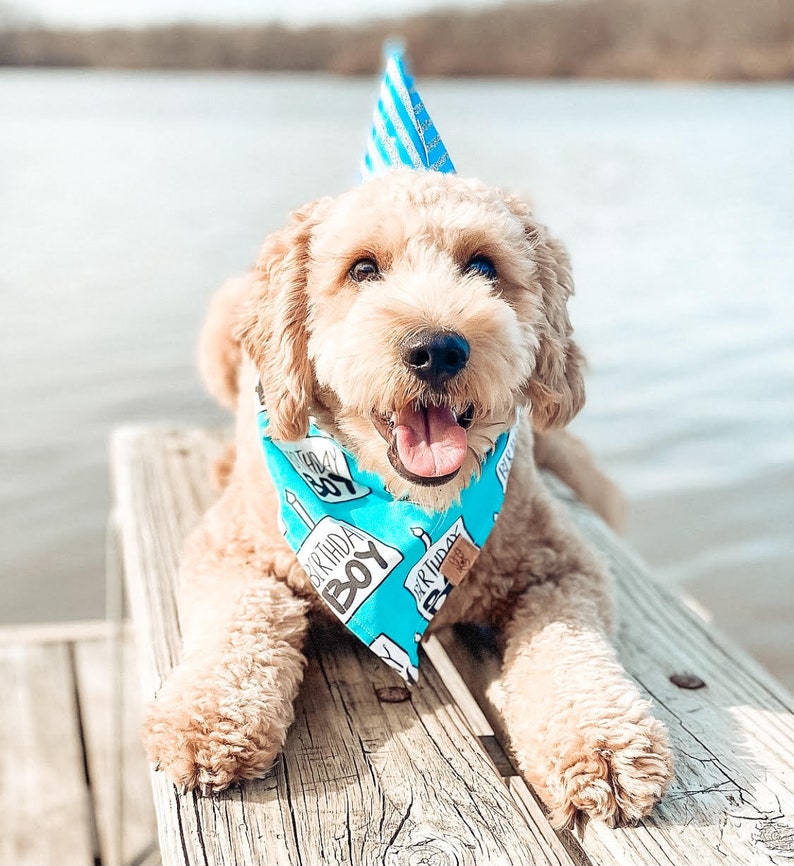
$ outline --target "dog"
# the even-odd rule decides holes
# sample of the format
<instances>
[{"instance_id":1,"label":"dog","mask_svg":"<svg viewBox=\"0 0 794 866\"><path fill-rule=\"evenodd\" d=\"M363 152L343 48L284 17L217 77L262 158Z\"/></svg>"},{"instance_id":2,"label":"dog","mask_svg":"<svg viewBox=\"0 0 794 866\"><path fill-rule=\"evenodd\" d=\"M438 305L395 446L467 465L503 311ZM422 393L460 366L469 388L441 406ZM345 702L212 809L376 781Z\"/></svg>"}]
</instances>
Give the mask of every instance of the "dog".
<instances>
[{"instance_id":1,"label":"dog","mask_svg":"<svg viewBox=\"0 0 794 866\"><path fill-rule=\"evenodd\" d=\"M183 634L183 658L148 709L144 735L149 758L179 786L211 793L264 774L283 747L305 664L303 649L309 616L331 616L278 528L278 501L257 434L254 392L259 384L272 438L288 443L305 436L311 419L384 482L392 496L440 512L456 502L498 440L520 418L502 512L472 568L431 622L429 632L457 622L477 622L495 628L504 655L497 693L517 767L544 801L556 826L568 825L580 812L613 826L641 819L662 798L672 778L672 765L666 731L620 665L610 639L613 617L609 574L556 505L539 476L535 452L578 489L613 523L619 519L619 497L575 439L553 431L567 424L584 404L583 357L573 338L566 305L573 289L567 254L519 198L456 175L396 169L334 198L324 198L295 212L285 228L267 237L253 273L228 284L213 303L202 339L202 368L211 391L236 413L236 436L223 493L187 542L181 565L179 610Z\"/></svg>"}]
</instances>

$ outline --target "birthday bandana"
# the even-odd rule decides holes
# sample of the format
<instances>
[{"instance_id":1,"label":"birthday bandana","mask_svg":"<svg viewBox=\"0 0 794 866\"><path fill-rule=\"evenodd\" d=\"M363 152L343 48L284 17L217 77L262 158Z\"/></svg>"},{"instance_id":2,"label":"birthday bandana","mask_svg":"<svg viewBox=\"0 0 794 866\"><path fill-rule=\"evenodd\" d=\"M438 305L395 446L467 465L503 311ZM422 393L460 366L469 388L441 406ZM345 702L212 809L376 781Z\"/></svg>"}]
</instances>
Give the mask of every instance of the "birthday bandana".
<instances>
[{"instance_id":1,"label":"birthday bandana","mask_svg":"<svg viewBox=\"0 0 794 866\"><path fill-rule=\"evenodd\" d=\"M430 512L407 500L393 498L379 476L361 469L352 455L312 423L307 437L295 442L274 441L267 433L267 415L257 396L257 423L267 465L280 498L279 526L317 592L329 609L370 649L411 683L418 681L418 644L432 617L439 611L453 587L463 580L488 537L502 506L514 453L517 426L501 435L483 462L480 474L461 493L460 502L443 512Z\"/></svg>"}]
</instances>

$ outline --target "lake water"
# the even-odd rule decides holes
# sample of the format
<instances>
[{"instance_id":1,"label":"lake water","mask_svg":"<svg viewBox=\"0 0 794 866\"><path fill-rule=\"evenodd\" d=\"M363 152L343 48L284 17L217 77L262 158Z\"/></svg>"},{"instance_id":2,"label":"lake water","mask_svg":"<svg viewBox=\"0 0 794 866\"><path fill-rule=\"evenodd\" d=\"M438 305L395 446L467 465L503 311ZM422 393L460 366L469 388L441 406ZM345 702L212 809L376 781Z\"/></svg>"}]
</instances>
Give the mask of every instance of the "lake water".
<instances>
[{"instance_id":1,"label":"lake water","mask_svg":"<svg viewBox=\"0 0 794 866\"><path fill-rule=\"evenodd\" d=\"M468 81L422 81L423 95L460 171L523 192L571 250L578 285L571 316L590 361L588 405L574 425L627 493L632 510L627 535L662 581L679 585L713 613L715 621L794 687L794 87ZM372 81L309 76L22 71L0 71L0 406L2 542L0 546L0 619L13 622L103 615L103 538L108 509L107 439L112 426L136 420L212 425L226 420L204 394L193 365L195 338L209 296L222 279L249 266L262 239L295 205L352 184L376 89Z\"/></svg>"}]
</instances>

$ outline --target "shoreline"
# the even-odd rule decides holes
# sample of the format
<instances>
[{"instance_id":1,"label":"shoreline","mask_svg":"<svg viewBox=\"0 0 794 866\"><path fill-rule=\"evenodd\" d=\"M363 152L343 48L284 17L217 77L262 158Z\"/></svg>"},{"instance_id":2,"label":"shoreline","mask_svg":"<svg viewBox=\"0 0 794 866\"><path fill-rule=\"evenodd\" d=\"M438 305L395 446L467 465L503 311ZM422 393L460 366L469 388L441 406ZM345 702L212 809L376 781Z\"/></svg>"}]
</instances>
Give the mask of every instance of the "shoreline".
<instances>
[{"instance_id":1,"label":"shoreline","mask_svg":"<svg viewBox=\"0 0 794 866\"><path fill-rule=\"evenodd\" d=\"M371 76L380 71L382 44L397 38L406 44L413 72L423 77L482 77L536 79L769 82L794 80L794 0L752 8L742 0L686 0L671 9L649 0L556 0L543 3L514 3L478 9L444 9L398 18L296 27L273 23L232 24L187 22L129 27L69 28L0 18L0 67L229 70L331 73L346 76Z\"/></svg>"}]
</instances>

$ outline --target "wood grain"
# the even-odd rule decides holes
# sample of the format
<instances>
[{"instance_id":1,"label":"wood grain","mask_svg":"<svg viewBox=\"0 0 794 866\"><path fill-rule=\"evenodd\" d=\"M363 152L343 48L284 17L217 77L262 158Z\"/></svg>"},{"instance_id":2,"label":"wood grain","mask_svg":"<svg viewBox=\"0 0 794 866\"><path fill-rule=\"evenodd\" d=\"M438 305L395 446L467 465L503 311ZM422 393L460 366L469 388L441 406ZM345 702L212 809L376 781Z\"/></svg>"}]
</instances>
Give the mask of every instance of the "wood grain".
<instances>
[{"instance_id":1,"label":"wood grain","mask_svg":"<svg viewBox=\"0 0 794 866\"><path fill-rule=\"evenodd\" d=\"M85 866L94 862L95 847L92 829L92 813L84 769L72 663L69 645L58 642L0 645L0 753L2 760L0 767L0 862L3 866Z\"/></svg>"},{"instance_id":2,"label":"wood grain","mask_svg":"<svg viewBox=\"0 0 794 866\"><path fill-rule=\"evenodd\" d=\"M156 838L156 825L146 762L140 738L141 708L139 681L132 643L129 635L111 635L106 638L77 641L74 646L75 674L80 703L87 763L96 817L100 855L103 864L132 863L149 851ZM121 713L117 715L114 704L118 697L122 700ZM120 663L118 675L114 668Z\"/></svg>"},{"instance_id":3,"label":"wood grain","mask_svg":"<svg viewBox=\"0 0 794 866\"><path fill-rule=\"evenodd\" d=\"M13 626L0 628L0 685L4 699L0 707L0 803L0 866L57 866L72 863L112 866L157 861L156 828L147 769L139 737L141 704L130 630L104 621L85 622L36 624L27 628ZM122 649L122 680L130 685L118 714L114 710L116 691L116 664ZM123 779L113 773L117 761Z\"/></svg>"}]
</instances>

